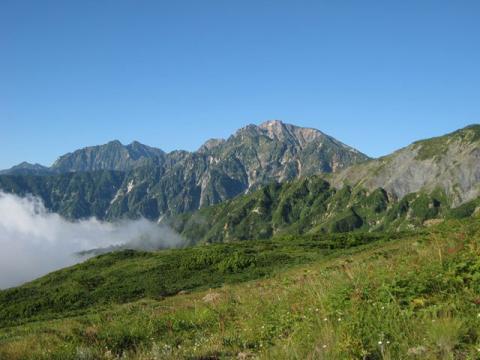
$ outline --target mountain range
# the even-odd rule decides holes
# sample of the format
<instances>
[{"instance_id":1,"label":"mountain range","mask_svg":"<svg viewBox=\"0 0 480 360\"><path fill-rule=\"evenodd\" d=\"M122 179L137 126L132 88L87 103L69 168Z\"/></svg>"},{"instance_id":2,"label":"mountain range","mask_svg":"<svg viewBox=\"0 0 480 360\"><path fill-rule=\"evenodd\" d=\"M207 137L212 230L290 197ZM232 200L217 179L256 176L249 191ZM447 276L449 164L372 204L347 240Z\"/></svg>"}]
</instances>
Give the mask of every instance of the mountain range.
<instances>
[{"instance_id":1,"label":"mountain range","mask_svg":"<svg viewBox=\"0 0 480 360\"><path fill-rule=\"evenodd\" d=\"M248 125L226 139L210 139L195 152L175 151L170 153L135 142L127 146L115 140L104 145L84 148L62 156L50 168L23 163L0 174L0 189L21 195L32 194L41 197L49 209L71 219L94 217L105 220L145 217L155 221L166 221L191 241L219 241L269 237L278 233L341 232L362 229L367 230L408 229L450 216L468 216L476 212L480 193L480 125L473 125L444 136L418 141L385 157L374 160L318 130L294 126L277 121L269 121L259 125Z\"/></svg>"},{"instance_id":2,"label":"mountain range","mask_svg":"<svg viewBox=\"0 0 480 360\"><path fill-rule=\"evenodd\" d=\"M268 121L258 126L250 125L239 130L227 139L213 139L208 141L196 152L178 151L167 153L135 142L125 146L116 140L100 146L88 147L62 156L49 168L39 168L24 164L3 172L0 178L0 189L23 195L29 193L40 196L49 208L73 219L94 216L110 220L125 217L133 218L141 216L154 220L163 215L177 214L218 203L253 190L272 182L280 182L316 174L336 172L369 159L366 155L317 130L298 127L277 121ZM91 182L99 182L97 187Z\"/></svg>"}]
</instances>

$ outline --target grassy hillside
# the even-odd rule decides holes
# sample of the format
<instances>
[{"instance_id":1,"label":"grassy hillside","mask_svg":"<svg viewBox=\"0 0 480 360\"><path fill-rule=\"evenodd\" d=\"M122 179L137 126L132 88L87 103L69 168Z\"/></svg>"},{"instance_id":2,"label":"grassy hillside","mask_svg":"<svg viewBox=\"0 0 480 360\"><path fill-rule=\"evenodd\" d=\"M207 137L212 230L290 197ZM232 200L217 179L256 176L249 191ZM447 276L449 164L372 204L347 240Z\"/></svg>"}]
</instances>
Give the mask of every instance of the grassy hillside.
<instances>
[{"instance_id":1,"label":"grassy hillside","mask_svg":"<svg viewBox=\"0 0 480 360\"><path fill-rule=\"evenodd\" d=\"M0 291L0 327L32 320L63 317L78 314L95 307L107 306L113 303L123 303L144 298L157 300L185 291L204 289L220 286L225 283L240 282L263 277L295 265L308 263L361 245L388 240L401 234L370 234L359 233L338 235L316 235L297 237L280 237L263 241L253 241L231 244L220 244L154 252L143 252L128 250L102 255L75 266L57 271L21 287Z\"/></svg>"},{"instance_id":2,"label":"grassy hillside","mask_svg":"<svg viewBox=\"0 0 480 360\"><path fill-rule=\"evenodd\" d=\"M244 247L244 242L149 254L125 252L93 259L82 265L55 273L20 288L1 292L0 359L112 359L116 358L143 359L247 359L253 357L272 359L477 359L480 351L480 223L475 219L467 221L450 221L415 234L400 235L396 238L363 238L358 235L341 235L337 238L293 238L251 243L253 247ZM63 298L55 307L53 293L61 294L64 283L76 289L83 274L98 275L99 284L91 283L86 291L93 303L76 305ZM194 283L190 292L168 297L160 297L162 286L173 293L185 287L184 266L196 268L190 273ZM12 318L11 313L32 301L38 301L47 295L37 314L17 312ZM110 270L122 293L120 297L104 295L115 289L103 277ZM154 270L159 271L154 281L165 285L149 285L151 293L141 290ZM324 252L326 248L357 245L365 240L371 243L340 251ZM161 279L178 279L178 289L173 281L169 285ZM162 275L163 268L170 260L170 272ZM265 261L244 262L247 256ZM278 262L285 262L292 266L276 267ZM74 309L82 311L73 316ZM11 325L23 321L28 323Z\"/></svg>"}]
</instances>

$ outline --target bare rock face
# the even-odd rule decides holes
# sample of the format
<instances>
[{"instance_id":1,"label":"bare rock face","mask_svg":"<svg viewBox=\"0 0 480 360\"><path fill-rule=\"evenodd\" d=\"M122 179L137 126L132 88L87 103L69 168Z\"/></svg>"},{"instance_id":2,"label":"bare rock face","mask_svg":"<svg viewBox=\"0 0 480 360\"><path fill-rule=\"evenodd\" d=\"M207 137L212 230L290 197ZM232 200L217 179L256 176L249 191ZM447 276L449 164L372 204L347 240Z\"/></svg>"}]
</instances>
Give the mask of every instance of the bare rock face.
<instances>
[{"instance_id":1,"label":"bare rock face","mask_svg":"<svg viewBox=\"0 0 480 360\"><path fill-rule=\"evenodd\" d=\"M474 125L444 136L417 142L388 156L357 165L337 174L332 177L333 184L339 188L346 184L363 186L369 189L384 188L390 195L401 198L410 193L421 191L431 192L437 189L444 190L452 202L452 206L457 206L480 196L480 125Z\"/></svg>"},{"instance_id":2,"label":"bare rock face","mask_svg":"<svg viewBox=\"0 0 480 360\"><path fill-rule=\"evenodd\" d=\"M225 142L219 142L217 146L210 147L209 152L216 164L229 162L233 160L240 162L248 179L248 188L254 188L273 180L283 181L305 176L322 173L327 173L347 167L352 164L367 160L368 157L315 129L297 127L277 120L264 122L260 126L250 125L239 130Z\"/></svg>"},{"instance_id":3,"label":"bare rock face","mask_svg":"<svg viewBox=\"0 0 480 360\"><path fill-rule=\"evenodd\" d=\"M225 140L223 139L210 139L202 145L198 151L200 153L205 153L216 147L217 147L225 143Z\"/></svg>"}]
</instances>

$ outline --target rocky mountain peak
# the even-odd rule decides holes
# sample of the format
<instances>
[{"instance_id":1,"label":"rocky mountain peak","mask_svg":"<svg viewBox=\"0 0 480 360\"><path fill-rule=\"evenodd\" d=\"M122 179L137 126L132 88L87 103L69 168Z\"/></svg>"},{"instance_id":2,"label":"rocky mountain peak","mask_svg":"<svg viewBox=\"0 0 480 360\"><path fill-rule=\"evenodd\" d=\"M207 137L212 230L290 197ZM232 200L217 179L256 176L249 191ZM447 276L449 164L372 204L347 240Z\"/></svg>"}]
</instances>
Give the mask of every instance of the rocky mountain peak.
<instances>
[{"instance_id":1,"label":"rocky mountain peak","mask_svg":"<svg viewBox=\"0 0 480 360\"><path fill-rule=\"evenodd\" d=\"M205 142L198 150L198 152L203 153L212 150L212 149L225 143L227 141L224 139L218 139L212 138Z\"/></svg>"},{"instance_id":2,"label":"rocky mountain peak","mask_svg":"<svg viewBox=\"0 0 480 360\"><path fill-rule=\"evenodd\" d=\"M147 146L143 144L138 141L135 140L133 141L127 146L132 147L142 147Z\"/></svg>"},{"instance_id":3,"label":"rocky mountain peak","mask_svg":"<svg viewBox=\"0 0 480 360\"><path fill-rule=\"evenodd\" d=\"M273 140L287 141L296 144L302 148L314 142L320 145L325 142L328 142L344 148L350 151L358 152L353 149L330 137L319 130L313 128L301 127L285 123L279 120L270 120L259 125L258 128L263 134Z\"/></svg>"},{"instance_id":4,"label":"rocky mountain peak","mask_svg":"<svg viewBox=\"0 0 480 360\"><path fill-rule=\"evenodd\" d=\"M269 120L260 124L258 127L262 129L272 129L279 130L285 127L287 125L280 120Z\"/></svg>"},{"instance_id":5,"label":"rocky mountain peak","mask_svg":"<svg viewBox=\"0 0 480 360\"><path fill-rule=\"evenodd\" d=\"M291 137L293 135L292 131L294 127L292 125L288 125L279 120L272 120L262 123L257 127L262 130L262 133L266 134L269 138L274 139L283 139L287 137Z\"/></svg>"},{"instance_id":6,"label":"rocky mountain peak","mask_svg":"<svg viewBox=\"0 0 480 360\"><path fill-rule=\"evenodd\" d=\"M108 142L106 145L111 146L119 147L123 147L124 145L121 143L122 142L116 139L113 140ZM96 147L98 146L94 146L92 147Z\"/></svg>"}]
</instances>

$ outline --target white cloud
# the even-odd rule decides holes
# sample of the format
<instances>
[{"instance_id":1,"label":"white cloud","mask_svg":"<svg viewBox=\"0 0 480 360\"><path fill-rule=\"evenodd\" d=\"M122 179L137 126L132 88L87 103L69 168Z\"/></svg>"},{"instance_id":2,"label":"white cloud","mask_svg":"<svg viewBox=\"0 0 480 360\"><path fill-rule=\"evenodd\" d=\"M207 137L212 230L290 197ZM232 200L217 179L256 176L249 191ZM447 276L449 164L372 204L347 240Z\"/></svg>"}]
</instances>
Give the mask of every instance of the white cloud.
<instances>
[{"instance_id":1,"label":"white cloud","mask_svg":"<svg viewBox=\"0 0 480 360\"><path fill-rule=\"evenodd\" d=\"M169 229L143 219L134 221L126 221L118 223L107 223L92 219L75 222L68 221L57 214L48 212L41 201L34 197L21 198L17 196L0 192L0 288L15 286L57 269L78 263L81 259L74 254L81 251L118 245L129 244L133 247L171 247L180 245L183 241L179 236Z\"/></svg>"}]
</instances>

